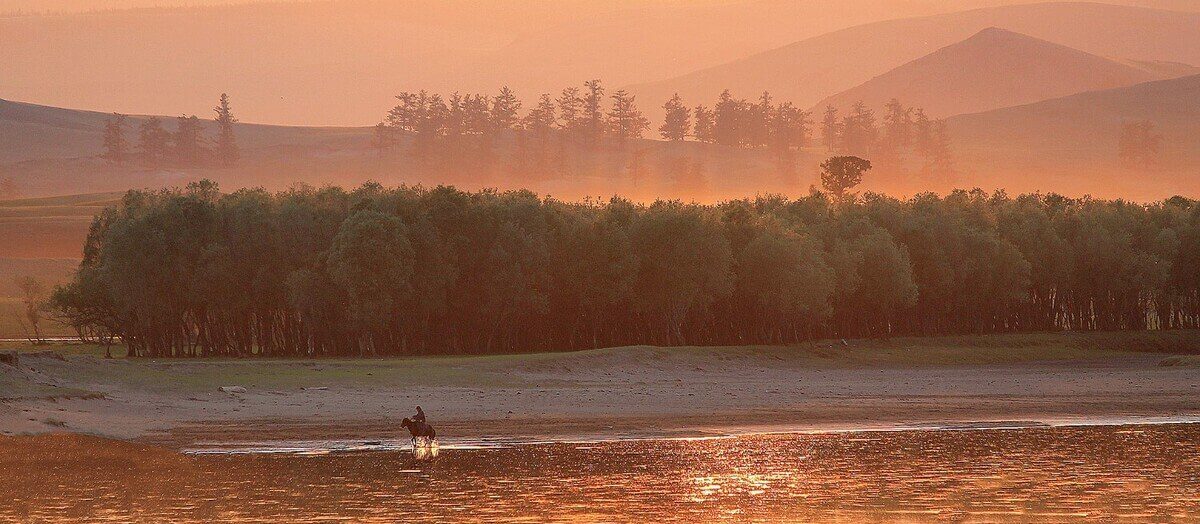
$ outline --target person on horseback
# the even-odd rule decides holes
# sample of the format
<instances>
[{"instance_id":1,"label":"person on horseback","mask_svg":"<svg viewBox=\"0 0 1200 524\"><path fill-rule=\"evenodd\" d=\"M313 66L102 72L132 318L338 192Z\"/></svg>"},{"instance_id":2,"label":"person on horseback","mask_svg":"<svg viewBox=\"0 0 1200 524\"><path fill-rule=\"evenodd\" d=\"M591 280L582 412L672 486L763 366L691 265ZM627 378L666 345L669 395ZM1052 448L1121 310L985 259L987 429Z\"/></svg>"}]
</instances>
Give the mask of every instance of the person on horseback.
<instances>
[{"instance_id":1,"label":"person on horseback","mask_svg":"<svg viewBox=\"0 0 1200 524\"><path fill-rule=\"evenodd\" d=\"M416 405L416 414L412 418L413 422L418 422L423 424L426 423L426 416L421 407Z\"/></svg>"}]
</instances>

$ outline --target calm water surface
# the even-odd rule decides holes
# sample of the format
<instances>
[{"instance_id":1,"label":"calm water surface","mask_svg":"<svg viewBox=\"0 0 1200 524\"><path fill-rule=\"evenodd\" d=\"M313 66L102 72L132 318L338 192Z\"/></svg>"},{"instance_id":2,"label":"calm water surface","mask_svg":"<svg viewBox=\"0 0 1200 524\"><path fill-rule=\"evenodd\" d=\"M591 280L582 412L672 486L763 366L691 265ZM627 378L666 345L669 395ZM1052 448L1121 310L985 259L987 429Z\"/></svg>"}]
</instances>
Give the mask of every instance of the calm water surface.
<instances>
[{"instance_id":1,"label":"calm water surface","mask_svg":"<svg viewBox=\"0 0 1200 524\"><path fill-rule=\"evenodd\" d=\"M478 449L441 449L436 457L416 456L410 451L350 451L320 454L276 453L189 455L89 438L34 445L6 442L0 450L0 521L29 522L630 522L897 522L1019 522L1042 521L1149 522L1200 522L1200 424L1167 425L842 433L811 435L765 435L702 440L653 440L580 444L540 444Z\"/></svg>"}]
</instances>

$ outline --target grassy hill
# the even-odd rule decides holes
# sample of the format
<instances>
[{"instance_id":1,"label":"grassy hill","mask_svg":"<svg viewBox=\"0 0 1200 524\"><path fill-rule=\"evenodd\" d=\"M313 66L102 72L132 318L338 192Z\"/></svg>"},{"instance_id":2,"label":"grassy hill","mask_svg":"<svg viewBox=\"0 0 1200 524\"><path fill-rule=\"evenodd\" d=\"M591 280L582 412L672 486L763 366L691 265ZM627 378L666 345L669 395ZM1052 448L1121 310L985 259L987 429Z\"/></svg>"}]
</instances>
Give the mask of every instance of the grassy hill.
<instances>
[{"instance_id":1,"label":"grassy hill","mask_svg":"<svg viewBox=\"0 0 1200 524\"><path fill-rule=\"evenodd\" d=\"M937 118L1014 106L1090 91L1121 87L1152 81L1200 73L1200 69L1174 64L1143 63L1130 61L1120 62L1002 29L988 28L967 39L885 73L858 86L822 100L813 110L815 115L828 106L846 110L861 100L878 111L891 99L896 97L907 105L923 108L930 117Z\"/></svg>"}]
</instances>

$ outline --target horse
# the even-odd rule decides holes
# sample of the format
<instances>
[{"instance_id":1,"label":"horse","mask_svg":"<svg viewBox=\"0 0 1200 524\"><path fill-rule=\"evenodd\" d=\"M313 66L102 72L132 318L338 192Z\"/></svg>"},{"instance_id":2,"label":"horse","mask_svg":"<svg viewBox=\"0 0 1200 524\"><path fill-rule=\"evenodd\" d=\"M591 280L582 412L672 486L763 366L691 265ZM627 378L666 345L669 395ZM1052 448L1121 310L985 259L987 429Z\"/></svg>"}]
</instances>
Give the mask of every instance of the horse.
<instances>
[{"instance_id":1,"label":"horse","mask_svg":"<svg viewBox=\"0 0 1200 524\"><path fill-rule=\"evenodd\" d=\"M431 446L436 438L436 433L433 427L426 423L414 421L408 418L404 418L402 422L401 426L409 430L413 446L416 447L418 438L424 438L427 446Z\"/></svg>"}]
</instances>

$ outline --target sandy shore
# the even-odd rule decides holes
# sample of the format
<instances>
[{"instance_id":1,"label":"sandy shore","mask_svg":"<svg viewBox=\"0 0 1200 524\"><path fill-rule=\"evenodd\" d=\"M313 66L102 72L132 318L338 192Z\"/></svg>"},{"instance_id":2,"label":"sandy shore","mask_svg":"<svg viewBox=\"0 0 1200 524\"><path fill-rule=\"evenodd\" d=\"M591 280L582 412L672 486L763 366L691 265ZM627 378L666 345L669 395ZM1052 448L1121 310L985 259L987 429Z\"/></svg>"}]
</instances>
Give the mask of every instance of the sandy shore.
<instances>
[{"instance_id":1,"label":"sandy shore","mask_svg":"<svg viewBox=\"0 0 1200 524\"><path fill-rule=\"evenodd\" d=\"M89 356L24 356L19 367L0 370L0 432L9 435L69 431L183 447L209 442L326 438L395 439L400 419L422 404L443 438L553 438L684 435L746 431L803 430L998 421L1049 421L1200 416L1200 367L1162 365L1172 355L1146 352L1050 350L1043 346L958 349L900 345L892 351L875 348L624 348L569 354L466 358L397 359L370 361L148 361L105 360ZM240 386L245 392L220 392L220 386Z\"/></svg>"}]
</instances>

